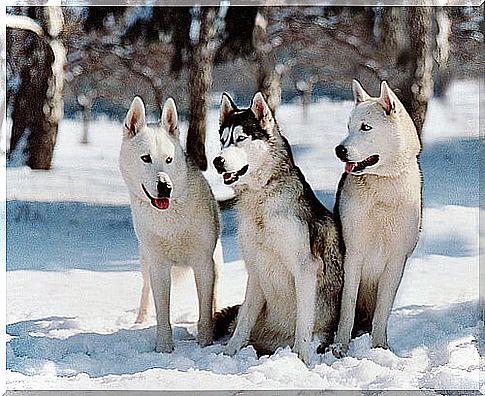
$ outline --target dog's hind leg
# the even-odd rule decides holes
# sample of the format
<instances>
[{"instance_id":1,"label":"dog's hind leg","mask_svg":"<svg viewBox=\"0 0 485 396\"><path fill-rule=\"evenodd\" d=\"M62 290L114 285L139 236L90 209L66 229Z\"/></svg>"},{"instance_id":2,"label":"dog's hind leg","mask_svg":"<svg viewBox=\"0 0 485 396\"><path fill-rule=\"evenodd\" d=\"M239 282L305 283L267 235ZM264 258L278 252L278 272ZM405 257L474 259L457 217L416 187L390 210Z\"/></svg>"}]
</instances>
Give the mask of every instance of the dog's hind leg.
<instances>
[{"instance_id":1,"label":"dog's hind leg","mask_svg":"<svg viewBox=\"0 0 485 396\"><path fill-rule=\"evenodd\" d=\"M150 277L148 265L145 260L141 251L140 252L140 256L141 270L143 282L139 308L138 314L135 323L142 323L145 321L148 309L150 293Z\"/></svg>"},{"instance_id":2,"label":"dog's hind leg","mask_svg":"<svg viewBox=\"0 0 485 396\"><path fill-rule=\"evenodd\" d=\"M199 309L198 331L197 338L199 345L204 346L212 344L213 340L213 298L215 278L214 260L210 257L205 260L211 263L209 265L205 266L200 263L192 266L194 273L198 297Z\"/></svg>"},{"instance_id":3,"label":"dog's hind leg","mask_svg":"<svg viewBox=\"0 0 485 396\"><path fill-rule=\"evenodd\" d=\"M375 281L367 280L361 280L357 299L355 319L354 320L354 326L352 332L352 338L358 337L366 333L371 333L372 328L372 324L375 308L377 296L377 284Z\"/></svg>"},{"instance_id":4,"label":"dog's hind leg","mask_svg":"<svg viewBox=\"0 0 485 396\"><path fill-rule=\"evenodd\" d=\"M296 308L297 308L296 319L295 340L292 350L301 358L304 363L308 365L310 361L309 347L312 340L312 336L314 324L317 275L318 262L304 262L299 270L295 274Z\"/></svg>"}]
</instances>

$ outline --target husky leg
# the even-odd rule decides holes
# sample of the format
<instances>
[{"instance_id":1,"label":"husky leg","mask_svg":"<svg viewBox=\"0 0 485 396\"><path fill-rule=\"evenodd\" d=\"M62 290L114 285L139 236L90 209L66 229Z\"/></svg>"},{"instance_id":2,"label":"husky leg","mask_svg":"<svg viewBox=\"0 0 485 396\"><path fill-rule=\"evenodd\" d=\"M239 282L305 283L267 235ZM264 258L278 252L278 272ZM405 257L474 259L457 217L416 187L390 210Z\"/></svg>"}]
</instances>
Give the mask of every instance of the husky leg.
<instances>
[{"instance_id":1,"label":"husky leg","mask_svg":"<svg viewBox=\"0 0 485 396\"><path fill-rule=\"evenodd\" d=\"M251 332L263 307L265 300L257 279L249 273L248 278L245 297L244 301L239 311L236 328L231 338L225 347L224 354L229 355L233 355L249 343Z\"/></svg>"},{"instance_id":2,"label":"husky leg","mask_svg":"<svg viewBox=\"0 0 485 396\"><path fill-rule=\"evenodd\" d=\"M220 277L219 277L223 263L224 263L222 246L220 237L218 238L214 252L213 256L215 276L214 280L213 303L213 314L220 309L219 304L219 297Z\"/></svg>"},{"instance_id":3,"label":"husky leg","mask_svg":"<svg viewBox=\"0 0 485 396\"><path fill-rule=\"evenodd\" d=\"M213 340L213 324L212 320L213 312L213 304L215 276L214 263L212 257L208 261L212 264L206 267L199 265L193 267L198 297L199 309L198 331L197 340L201 346L206 346L212 344Z\"/></svg>"},{"instance_id":4,"label":"husky leg","mask_svg":"<svg viewBox=\"0 0 485 396\"><path fill-rule=\"evenodd\" d=\"M361 263L360 259L350 252L348 250L344 262L344 283L342 293L340 315L339 323L334 345L333 344L332 351L336 357L342 357L346 354L350 340L352 329L354 322L357 298L361 276Z\"/></svg>"},{"instance_id":5,"label":"husky leg","mask_svg":"<svg viewBox=\"0 0 485 396\"><path fill-rule=\"evenodd\" d=\"M377 294L377 298L373 321L372 324L372 347L375 348L380 347L387 348L387 325L394 301L402 276L406 258L398 258L390 259L384 271L379 280Z\"/></svg>"},{"instance_id":6,"label":"husky leg","mask_svg":"<svg viewBox=\"0 0 485 396\"><path fill-rule=\"evenodd\" d=\"M297 310L296 315L296 327L294 344L292 349L302 360L307 366L310 362L310 357L309 348L312 337L314 322L315 307L317 276L317 270L318 264L314 262L307 262L302 265L302 269L295 274L296 306Z\"/></svg>"},{"instance_id":7,"label":"husky leg","mask_svg":"<svg viewBox=\"0 0 485 396\"><path fill-rule=\"evenodd\" d=\"M149 270L151 283L152 292L155 304L157 321L157 329L156 352L169 353L174 350L174 345L172 337L172 331L170 323L170 297L171 275L171 268L167 264L166 266L156 263L151 265Z\"/></svg>"},{"instance_id":8,"label":"husky leg","mask_svg":"<svg viewBox=\"0 0 485 396\"><path fill-rule=\"evenodd\" d=\"M143 280L143 284L142 289L138 314L135 323L142 323L145 321L148 308L149 301L150 285L150 276L149 271L148 264L144 258L140 248L140 253L141 271Z\"/></svg>"}]
</instances>

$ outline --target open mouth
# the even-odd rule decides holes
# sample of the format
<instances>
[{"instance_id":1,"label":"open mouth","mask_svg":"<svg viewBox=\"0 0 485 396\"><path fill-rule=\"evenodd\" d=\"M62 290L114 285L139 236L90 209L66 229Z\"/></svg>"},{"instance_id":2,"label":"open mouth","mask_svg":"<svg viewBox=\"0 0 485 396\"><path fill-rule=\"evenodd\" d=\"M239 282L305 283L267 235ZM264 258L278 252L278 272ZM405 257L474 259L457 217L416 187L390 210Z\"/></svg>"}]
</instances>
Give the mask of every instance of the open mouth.
<instances>
[{"instance_id":1,"label":"open mouth","mask_svg":"<svg viewBox=\"0 0 485 396\"><path fill-rule=\"evenodd\" d=\"M242 176L246 173L248 169L248 165L245 165L244 167L239 170L235 172L225 172L223 175L224 184L229 185L235 182Z\"/></svg>"},{"instance_id":2,"label":"open mouth","mask_svg":"<svg viewBox=\"0 0 485 396\"><path fill-rule=\"evenodd\" d=\"M361 172L366 168L375 165L379 160L379 155L375 154L370 156L359 162L346 162L345 165L345 172L348 173L357 172Z\"/></svg>"},{"instance_id":3,"label":"open mouth","mask_svg":"<svg viewBox=\"0 0 485 396\"><path fill-rule=\"evenodd\" d=\"M170 198L168 197L162 197L156 198L151 196L143 184L141 184L142 188L146 195L149 199L151 203L151 205L160 210L167 210L170 204Z\"/></svg>"}]
</instances>

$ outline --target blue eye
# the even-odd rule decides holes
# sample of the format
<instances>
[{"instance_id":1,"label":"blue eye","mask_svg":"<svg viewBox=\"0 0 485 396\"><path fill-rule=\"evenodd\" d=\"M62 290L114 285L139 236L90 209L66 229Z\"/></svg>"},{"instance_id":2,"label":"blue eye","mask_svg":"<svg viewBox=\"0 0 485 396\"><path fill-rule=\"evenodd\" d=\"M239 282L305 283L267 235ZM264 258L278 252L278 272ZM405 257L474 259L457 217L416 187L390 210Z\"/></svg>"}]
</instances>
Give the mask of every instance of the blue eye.
<instances>
[{"instance_id":1,"label":"blue eye","mask_svg":"<svg viewBox=\"0 0 485 396\"><path fill-rule=\"evenodd\" d=\"M152 163L152 160L150 155L148 153L147 155L143 155L140 157L143 162L148 163Z\"/></svg>"},{"instance_id":2,"label":"blue eye","mask_svg":"<svg viewBox=\"0 0 485 396\"><path fill-rule=\"evenodd\" d=\"M372 130L372 127L370 125L363 123L362 124L360 129L363 131L368 131Z\"/></svg>"}]
</instances>

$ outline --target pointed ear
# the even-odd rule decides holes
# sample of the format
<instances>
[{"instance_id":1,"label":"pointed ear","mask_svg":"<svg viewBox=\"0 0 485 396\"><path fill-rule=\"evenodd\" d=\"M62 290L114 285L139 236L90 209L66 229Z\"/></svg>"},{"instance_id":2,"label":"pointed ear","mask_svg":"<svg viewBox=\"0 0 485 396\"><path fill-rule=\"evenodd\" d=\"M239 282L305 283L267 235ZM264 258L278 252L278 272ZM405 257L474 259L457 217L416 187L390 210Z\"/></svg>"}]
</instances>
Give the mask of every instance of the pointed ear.
<instances>
[{"instance_id":1,"label":"pointed ear","mask_svg":"<svg viewBox=\"0 0 485 396\"><path fill-rule=\"evenodd\" d=\"M268 105L261 92L257 92L253 98L251 106L251 110L262 127L267 131L271 133L273 131L274 123L274 119L271 111Z\"/></svg>"},{"instance_id":2,"label":"pointed ear","mask_svg":"<svg viewBox=\"0 0 485 396\"><path fill-rule=\"evenodd\" d=\"M176 136L178 132L177 124L178 122L178 116L176 106L174 101L172 98L168 98L163 106L161 123L162 127L171 135Z\"/></svg>"},{"instance_id":3,"label":"pointed ear","mask_svg":"<svg viewBox=\"0 0 485 396\"><path fill-rule=\"evenodd\" d=\"M397 97L394 93L389 87L386 81L382 81L381 85L381 89L380 93L379 102L384 109L387 115L389 115L392 113L396 113L397 105L399 101Z\"/></svg>"},{"instance_id":4,"label":"pointed ear","mask_svg":"<svg viewBox=\"0 0 485 396\"><path fill-rule=\"evenodd\" d=\"M352 82L352 87L354 99L355 104L357 105L369 99L370 97L360 84L355 78Z\"/></svg>"},{"instance_id":5,"label":"pointed ear","mask_svg":"<svg viewBox=\"0 0 485 396\"><path fill-rule=\"evenodd\" d=\"M225 92L222 94L220 110L219 123L220 127L224 122L228 115L232 112L238 109L231 97Z\"/></svg>"},{"instance_id":6,"label":"pointed ear","mask_svg":"<svg viewBox=\"0 0 485 396\"><path fill-rule=\"evenodd\" d=\"M146 125L145 111L145 107L143 102L140 97L136 96L133 100L129 110L125 118L124 129L124 137L130 138L134 136L138 133L140 129Z\"/></svg>"}]
</instances>

